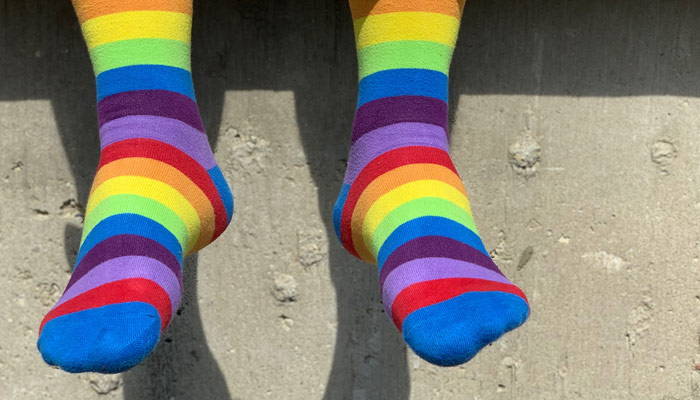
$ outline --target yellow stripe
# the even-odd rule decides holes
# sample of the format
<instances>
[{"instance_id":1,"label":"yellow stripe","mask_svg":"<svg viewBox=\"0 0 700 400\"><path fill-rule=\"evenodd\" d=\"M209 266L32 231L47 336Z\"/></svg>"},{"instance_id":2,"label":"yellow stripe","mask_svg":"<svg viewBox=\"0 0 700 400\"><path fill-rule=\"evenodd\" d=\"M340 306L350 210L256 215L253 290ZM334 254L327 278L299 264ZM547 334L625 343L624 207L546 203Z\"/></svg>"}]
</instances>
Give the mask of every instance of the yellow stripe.
<instances>
[{"instance_id":1,"label":"yellow stripe","mask_svg":"<svg viewBox=\"0 0 700 400\"><path fill-rule=\"evenodd\" d=\"M86 210L86 216L105 199L111 196L121 194L133 194L152 199L159 202L170 209L178 215L187 228L188 234L184 251L186 255L197 241L200 234L200 230L201 222L196 211L183 195L178 191L172 187L160 181L152 179L136 176L119 176L105 181L93 190L90 196Z\"/></svg>"},{"instance_id":2,"label":"yellow stripe","mask_svg":"<svg viewBox=\"0 0 700 400\"><path fill-rule=\"evenodd\" d=\"M93 181L94 188L99 187L103 181L122 175L131 176L140 176L146 178L155 179L172 187L184 196L197 212L201 220L199 240L192 251L199 250L211 242L215 228L213 218L206 218L214 215L214 209L206 194L187 176L176 168L164 162L149 158L141 157L129 157L115 160L101 166Z\"/></svg>"},{"instance_id":3,"label":"yellow stripe","mask_svg":"<svg viewBox=\"0 0 700 400\"><path fill-rule=\"evenodd\" d=\"M352 218L352 238L356 250L362 259L374 262L377 249L369 250L363 238L369 239L386 215L398 207L412 200L424 197L432 197L441 198L451 202L464 209L471 215L471 210L469 202L465 194L446 182L435 180L418 180L400 186L388 192L379 198L367 211L363 220Z\"/></svg>"},{"instance_id":4,"label":"yellow stripe","mask_svg":"<svg viewBox=\"0 0 700 400\"><path fill-rule=\"evenodd\" d=\"M454 48L459 28L459 20L455 17L437 13L419 12L396 12L392 13L380 14L357 19L354 22L356 45L358 49L379 43L403 40L415 40L437 42Z\"/></svg>"},{"instance_id":5,"label":"yellow stripe","mask_svg":"<svg viewBox=\"0 0 700 400\"><path fill-rule=\"evenodd\" d=\"M155 38L175 40L189 43L192 17L184 13L161 11L132 11L106 15L88 20L81 24L86 43L89 49L104 44L124 40L142 38Z\"/></svg>"}]
</instances>

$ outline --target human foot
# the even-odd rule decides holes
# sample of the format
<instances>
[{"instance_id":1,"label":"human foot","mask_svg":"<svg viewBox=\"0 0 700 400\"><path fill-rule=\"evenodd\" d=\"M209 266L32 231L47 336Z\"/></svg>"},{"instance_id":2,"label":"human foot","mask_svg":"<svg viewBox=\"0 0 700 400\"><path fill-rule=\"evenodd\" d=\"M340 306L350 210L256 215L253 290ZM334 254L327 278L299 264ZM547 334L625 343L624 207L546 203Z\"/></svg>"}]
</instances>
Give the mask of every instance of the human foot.
<instances>
[{"instance_id":1,"label":"human foot","mask_svg":"<svg viewBox=\"0 0 700 400\"><path fill-rule=\"evenodd\" d=\"M358 102L352 134L352 144L343 186L334 210L334 223L341 242L350 253L379 267L380 282L385 309L412 349L429 362L444 366L457 365L468 361L482 348L523 323L530 312L525 294L508 280L490 258L476 229L465 189L448 153L447 125L447 101L448 71L458 29L462 3L455 0L421 0L409 2L394 0L349 0L354 19L360 76Z\"/></svg>"},{"instance_id":2,"label":"human foot","mask_svg":"<svg viewBox=\"0 0 700 400\"><path fill-rule=\"evenodd\" d=\"M233 209L233 198L209 146L195 100L189 68L189 41L191 17L191 0L164 1L156 0L122 1L74 0L96 74L101 148L100 161L88 201L81 244L70 280L62 296L41 323L38 347L46 362L70 372L118 373L136 365L150 353L178 307L181 297L183 260L185 256L204 247L220 235L230 222Z\"/></svg>"}]
</instances>

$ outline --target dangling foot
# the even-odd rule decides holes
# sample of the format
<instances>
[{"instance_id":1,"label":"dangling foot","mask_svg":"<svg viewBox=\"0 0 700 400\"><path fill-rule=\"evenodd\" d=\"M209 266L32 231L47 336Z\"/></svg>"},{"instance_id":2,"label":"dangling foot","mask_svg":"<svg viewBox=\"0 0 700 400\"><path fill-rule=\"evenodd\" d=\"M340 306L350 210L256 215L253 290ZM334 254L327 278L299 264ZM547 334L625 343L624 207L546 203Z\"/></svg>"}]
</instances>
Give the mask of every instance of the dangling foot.
<instances>
[{"instance_id":1,"label":"dangling foot","mask_svg":"<svg viewBox=\"0 0 700 400\"><path fill-rule=\"evenodd\" d=\"M96 72L101 146L100 161L88 202L81 245L70 280L61 298L41 322L38 347L46 362L70 372L92 371L106 373L121 372L139 363L152 351L177 308L181 298L183 257L212 242L229 224L233 208L233 198L209 146L194 97L189 67L189 34L191 19L191 0L164 2L155 0L123 1L73 0Z\"/></svg>"},{"instance_id":2,"label":"dangling foot","mask_svg":"<svg viewBox=\"0 0 700 400\"><path fill-rule=\"evenodd\" d=\"M523 323L530 312L525 294L504 276L490 258L476 229L465 189L448 153L447 126L447 75L458 28L462 4L456 0L421 0L410 2L391 0L350 0L356 32L360 73L359 98L353 129L352 142L344 184L334 209L334 221L339 238L348 251L361 259L378 265L384 307L410 347L421 357L434 364L448 366L461 364L471 359L482 348Z\"/></svg>"}]
</instances>

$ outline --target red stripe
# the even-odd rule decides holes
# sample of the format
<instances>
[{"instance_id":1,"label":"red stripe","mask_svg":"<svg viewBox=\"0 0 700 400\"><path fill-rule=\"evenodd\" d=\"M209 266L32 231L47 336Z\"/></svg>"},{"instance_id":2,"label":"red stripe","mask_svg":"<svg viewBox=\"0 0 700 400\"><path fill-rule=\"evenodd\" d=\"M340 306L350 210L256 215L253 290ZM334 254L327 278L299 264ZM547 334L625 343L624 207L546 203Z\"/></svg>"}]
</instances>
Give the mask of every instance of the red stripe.
<instances>
[{"instance_id":1,"label":"red stripe","mask_svg":"<svg viewBox=\"0 0 700 400\"><path fill-rule=\"evenodd\" d=\"M522 298L527 302L525 294L515 285L481 279L471 278L447 278L421 282L410 286L400 292L392 304L391 311L393 320L397 327L401 330L403 320L411 313L421 308L435 304L455 297L468 292L477 292L496 291L514 294Z\"/></svg>"},{"instance_id":2,"label":"red stripe","mask_svg":"<svg viewBox=\"0 0 700 400\"><path fill-rule=\"evenodd\" d=\"M142 278L132 278L110 282L85 292L53 309L45 316L41 323L40 332L48 321L67 314L118 303L137 302L147 303L155 307L160 315L161 323L161 330L165 329L171 319L171 302L166 291L153 281Z\"/></svg>"},{"instance_id":3,"label":"red stripe","mask_svg":"<svg viewBox=\"0 0 700 400\"><path fill-rule=\"evenodd\" d=\"M352 183L345 203L343 209L341 220L341 241L345 248L352 254L359 257L352 242L351 221L352 215L354 211L356 203L367 186L378 177L390 170L409 164L422 163L430 163L443 166L457 173L448 153L443 150L437 148L424 146L409 146L389 151L384 153L368 163Z\"/></svg>"},{"instance_id":4,"label":"red stripe","mask_svg":"<svg viewBox=\"0 0 700 400\"><path fill-rule=\"evenodd\" d=\"M102 150L98 168L113 161L124 158L135 157L149 158L169 164L190 178L206 195L213 207L215 215L215 229L212 241L225 230L227 223L227 216L226 211L217 189L207 171L195 160L185 153L175 147L157 140L141 138L135 138L117 142L107 146Z\"/></svg>"}]
</instances>

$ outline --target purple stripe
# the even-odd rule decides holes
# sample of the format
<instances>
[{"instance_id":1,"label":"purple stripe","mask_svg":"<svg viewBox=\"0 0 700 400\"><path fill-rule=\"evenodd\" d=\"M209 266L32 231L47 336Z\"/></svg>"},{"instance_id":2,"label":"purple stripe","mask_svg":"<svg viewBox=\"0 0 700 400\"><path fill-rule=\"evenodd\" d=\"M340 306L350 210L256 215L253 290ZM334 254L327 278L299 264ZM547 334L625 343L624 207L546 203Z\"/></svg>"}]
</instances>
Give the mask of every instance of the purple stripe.
<instances>
[{"instance_id":1,"label":"purple stripe","mask_svg":"<svg viewBox=\"0 0 700 400\"><path fill-rule=\"evenodd\" d=\"M463 261L449 258L435 257L412 260L394 269L387 277L382 286L382 298L386 309L390 311L394 300L399 293L408 287L414 284L426 281L441 279L456 278L472 278L481 279L510 284L512 283L501 274L495 271Z\"/></svg>"},{"instance_id":2,"label":"purple stripe","mask_svg":"<svg viewBox=\"0 0 700 400\"><path fill-rule=\"evenodd\" d=\"M108 122L122 117L134 115L150 115L171 118L179 120L204 133L204 128L195 102L185 95L165 90L138 90L115 94L107 97L98 102L97 107L100 127Z\"/></svg>"},{"instance_id":3,"label":"purple stripe","mask_svg":"<svg viewBox=\"0 0 700 400\"><path fill-rule=\"evenodd\" d=\"M132 278L141 278L153 281L166 291L170 299L173 313L177 310L181 296L181 289L179 280L168 266L152 258L140 256L125 256L110 259L92 269L65 291L55 307L90 290L107 283Z\"/></svg>"},{"instance_id":4,"label":"purple stripe","mask_svg":"<svg viewBox=\"0 0 700 400\"><path fill-rule=\"evenodd\" d=\"M352 143L356 141L366 133L381 127L402 122L421 122L440 126L447 132L447 103L436 98L420 96L397 96L382 98L366 103L357 109L352 130Z\"/></svg>"},{"instance_id":5,"label":"purple stripe","mask_svg":"<svg viewBox=\"0 0 700 400\"><path fill-rule=\"evenodd\" d=\"M67 286L66 290L94 267L114 258L124 256L142 256L154 259L168 266L176 277L181 281L181 267L177 258L163 246L157 242L151 239L136 235L117 235L104 240L93 247L88 252L74 269Z\"/></svg>"},{"instance_id":6,"label":"purple stripe","mask_svg":"<svg viewBox=\"0 0 700 400\"><path fill-rule=\"evenodd\" d=\"M106 123L100 128L101 148L120 141L135 138L144 138L157 140L168 144L177 148L197 161L203 168L208 170L216 166L206 135L181 121L174 119L157 116L139 115L132 115L113 120Z\"/></svg>"},{"instance_id":7,"label":"purple stripe","mask_svg":"<svg viewBox=\"0 0 700 400\"><path fill-rule=\"evenodd\" d=\"M347 170L344 179L344 183L351 184L368 163L385 152L407 146L426 146L438 148L448 153L449 149L446 132L442 127L436 125L417 122L402 122L375 129L365 134L355 142L351 146Z\"/></svg>"},{"instance_id":8,"label":"purple stripe","mask_svg":"<svg viewBox=\"0 0 700 400\"><path fill-rule=\"evenodd\" d=\"M436 257L449 258L468 262L494 271L500 273L498 268L491 258L479 251L465 244L453 239L441 236L423 236L407 242L395 250L387 259L381 267L379 280L382 287L388 275L396 268L412 260L421 258Z\"/></svg>"}]
</instances>

